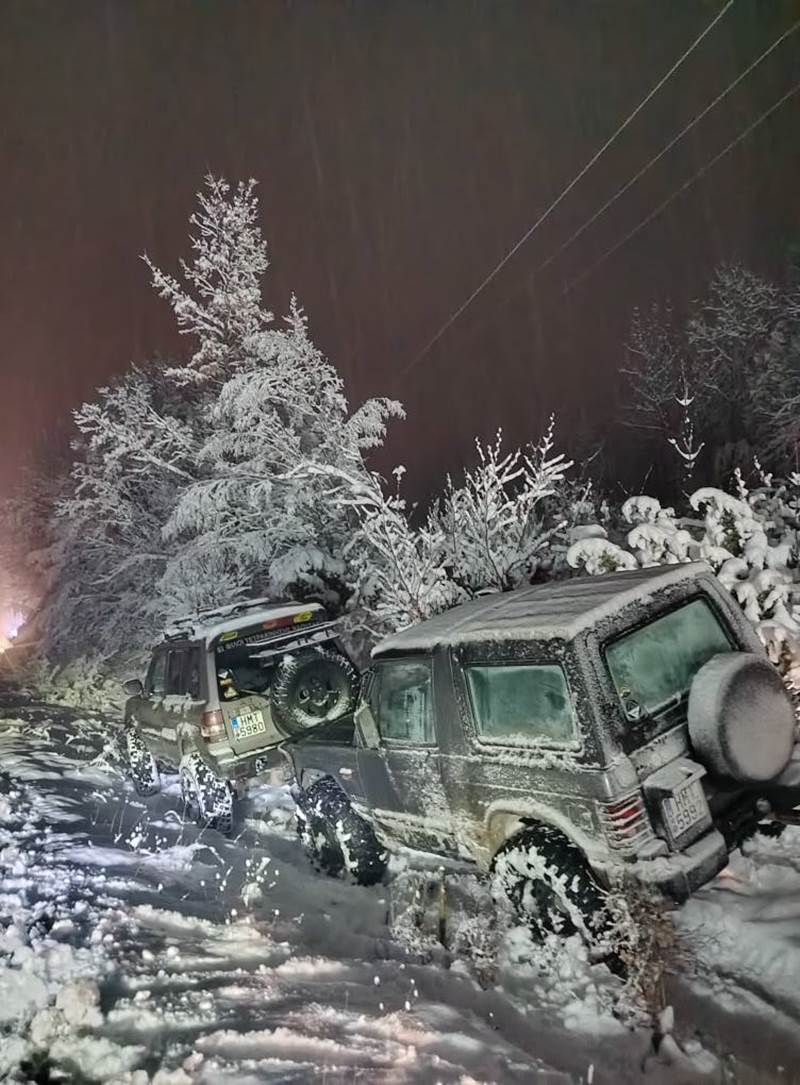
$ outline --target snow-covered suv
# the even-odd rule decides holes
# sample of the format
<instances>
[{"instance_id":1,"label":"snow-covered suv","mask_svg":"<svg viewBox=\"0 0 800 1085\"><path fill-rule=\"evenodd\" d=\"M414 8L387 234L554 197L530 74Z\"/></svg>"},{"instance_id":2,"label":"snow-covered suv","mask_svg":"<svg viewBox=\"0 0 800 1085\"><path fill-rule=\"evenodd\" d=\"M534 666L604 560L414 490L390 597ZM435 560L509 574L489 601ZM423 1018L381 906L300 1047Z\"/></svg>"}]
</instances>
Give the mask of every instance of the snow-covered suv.
<instances>
[{"instance_id":1,"label":"snow-covered suv","mask_svg":"<svg viewBox=\"0 0 800 1085\"><path fill-rule=\"evenodd\" d=\"M283 747L292 764L302 840L321 865L335 871L347 867L364 883L382 877L386 847L398 844L498 870L512 899L526 903L544 928L566 931L592 925L601 908L602 887L634 880L681 900L725 867L729 853L762 819L799 801L794 709L780 677L766 657L753 627L704 564L688 564L555 582L473 601L387 638L376 647L354 719L326 725Z\"/></svg>"},{"instance_id":2,"label":"snow-covered suv","mask_svg":"<svg viewBox=\"0 0 800 1085\"><path fill-rule=\"evenodd\" d=\"M178 770L186 812L200 821L228 832L232 824L234 790L241 790L249 779L269 772L281 762L276 748L284 739L353 711L358 687L358 673L337 639L337 628L318 603L272 605L264 599L201 612L176 623L153 651L144 683L136 679L128 681L123 734L131 776L139 794L153 794L160 786L159 763Z\"/></svg>"}]
</instances>

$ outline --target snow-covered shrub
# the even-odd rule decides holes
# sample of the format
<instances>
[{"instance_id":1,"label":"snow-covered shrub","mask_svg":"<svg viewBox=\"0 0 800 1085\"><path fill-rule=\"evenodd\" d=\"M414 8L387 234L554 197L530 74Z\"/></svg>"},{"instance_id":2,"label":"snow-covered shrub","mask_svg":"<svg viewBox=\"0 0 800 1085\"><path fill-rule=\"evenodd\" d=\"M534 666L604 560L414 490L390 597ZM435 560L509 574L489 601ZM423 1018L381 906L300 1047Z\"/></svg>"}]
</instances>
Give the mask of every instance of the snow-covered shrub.
<instances>
[{"instance_id":1,"label":"snow-covered shrub","mask_svg":"<svg viewBox=\"0 0 800 1085\"><path fill-rule=\"evenodd\" d=\"M556 533L566 527L566 520L559 521L548 515L546 501L554 496L572 464L562 454L554 452L554 422L553 418L539 444L525 449L503 450L500 430L494 443L486 446L477 439L478 467L465 470L463 484L457 488L449 477L444 495L429 520L440 530L444 540L446 563L451 579L469 594L482 589L506 590L530 581L539 568L541 558Z\"/></svg>"},{"instance_id":2,"label":"snow-covered shrub","mask_svg":"<svg viewBox=\"0 0 800 1085\"><path fill-rule=\"evenodd\" d=\"M419 524L399 492L404 468L395 469L396 491L387 493L382 479L375 472L365 477L332 465L308 464L300 470L328 482L328 502L355 515L358 525L344 551L354 592L349 604L350 622L376 634L399 629L488 591L504 591L530 582L541 575L552 576L563 559L568 531L587 511L578 502L593 509L587 484L566 496L558 494L570 464L554 449L554 425L552 419L541 441L525 449L503 450L501 434L489 447L477 440L478 466L465 470L463 484L457 488L449 478L444 494Z\"/></svg>"},{"instance_id":3,"label":"snow-covered shrub","mask_svg":"<svg viewBox=\"0 0 800 1085\"><path fill-rule=\"evenodd\" d=\"M351 513L357 525L344 549L353 591L349 604L348 623L352 630L364 630L375 636L421 621L467 598L466 592L451 579L447 565L446 537L435 517L430 517L420 528L413 525L399 485L405 468L395 468L396 490L386 494L382 478L375 473L352 475L340 468L307 465L305 470L315 478L327 480L327 497L333 508Z\"/></svg>"},{"instance_id":4,"label":"snow-covered shrub","mask_svg":"<svg viewBox=\"0 0 800 1085\"><path fill-rule=\"evenodd\" d=\"M614 570L702 560L707 563L756 627L772 659L793 686L800 684L800 563L798 559L798 530L800 526L800 477L778 482L755 465L761 485L750 492L739 470L735 475L736 494L705 486L689 496L689 505L699 516L695 519L676 517L672 508L663 508L655 498L640 494L625 501L621 510L624 522L635 525L616 540L603 537L580 538L571 546L567 556L571 566L593 575Z\"/></svg>"},{"instance_id":5,"label":"snow-covered shrub","mask_svg":"<svg viewBox=\"0 0 800 1085\"><path fill-rule=\"evenodd\" d=\"M109 713L119 716L126 698L121 681L109 673L107 661L94 658L79 658L62 665L52 663L44 659L36 659L18 677L34 694L36 698L50 704L58 704L93 711Z\"/></svg>"},{"instance_id":6,"label":"snow-covered shrub","mask_svg":"<svg viewBox=\"0 0 800 1085\"><path fill-rule=\"evenodd\" d=\"M635 556L626 551L620 546L604 537L583 537L571 545L567 554L567 562L572 568L581 569L591 575L595 575L636 568L637 564Z\"/></svg>"},{"instance_id":7,"label":"snow-covered shrub","mask_svg":"<svg viewBox=\"0 0 800 1085\"><path fill-rule=\"evenodd\" d=\"M669 484L689 491L700 467L705 477L718 483L728 478L735 467L757 455L770 464L796 463L800 430L797 419L800 402L800 371L796 362L800 345L800 285L796 281L785 286L773 283L739 264L722 264L715 270L704 296L695 304L687 322L679 327L669 305L655 305L647 312L634 311L621 373L627 385L625 421L676 453Z\"/></svg>"}]
</instances>

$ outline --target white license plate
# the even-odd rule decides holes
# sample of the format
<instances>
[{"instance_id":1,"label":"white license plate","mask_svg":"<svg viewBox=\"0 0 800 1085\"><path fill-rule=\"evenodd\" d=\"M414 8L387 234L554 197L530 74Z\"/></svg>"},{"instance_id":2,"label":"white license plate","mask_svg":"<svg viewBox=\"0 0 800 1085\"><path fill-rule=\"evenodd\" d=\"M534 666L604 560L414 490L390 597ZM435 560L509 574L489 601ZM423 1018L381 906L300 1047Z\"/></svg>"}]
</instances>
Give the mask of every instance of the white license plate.
<instances>
[{"instance_id":1,"label":"white license plate","mask_svg":"<svg viewBox=\"0 0 800 1085\"><path fill-rule=\"evenodd\" d=\"M240 716L231 718L231 722L234 738L239 740L248 738L266 731L263 715L262 711L253 711L255 712L245 713Z\"/></svg>"},{"instance_id":2,"label":"white license plate","mask_svg":"<svg viewBox=\"0 0 800 1085\"><path fill-rule=\"evenodd\" d=\"M667 824L674 839L678 838L699 822L705 819L708 814L708 807L702 785L699 780L694 780L677 789L672 796L664 799L663 808Z\"/></svg>"}]
</instances>

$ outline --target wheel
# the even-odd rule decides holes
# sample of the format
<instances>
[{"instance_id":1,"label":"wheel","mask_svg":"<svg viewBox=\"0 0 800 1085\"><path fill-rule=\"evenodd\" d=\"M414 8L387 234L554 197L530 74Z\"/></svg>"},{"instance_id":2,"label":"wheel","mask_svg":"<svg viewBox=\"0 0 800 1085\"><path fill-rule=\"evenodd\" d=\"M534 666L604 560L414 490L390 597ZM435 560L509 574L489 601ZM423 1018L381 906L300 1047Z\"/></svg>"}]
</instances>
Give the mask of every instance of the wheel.
<instances>
[{"instance_id":1,"label":"wheel","mask_svg":"<svg viewBox=\"0 0 800 1085\"><path fill-rule=\"evenodd\" d=\"M124 743L128 766L128 771L135 790L139 796L150 796L160 791L160 777L155 759L139 733L134 727L129 725L125 730Z\"/></svg>"},{"instance_id":2,"label":"wheel","mask_svg":"<svg viewBox=\"0 0 800 1085\"><path fill-rule=\"evenodd\" d=\"M357 884L368 886L381 881L386 871L388 857L368 822L354 811L347 796L335 782L328 778L316 782L298 796L297 827L301 842L311 859L321 870L333 876L340 876L346 872Z\"/></svg>"},{"instance_id":3,"label":"wheel","mask_svg":"<svg viewBox=\"0 0 800 1085\"><path fill-rule=\"evenodd\" d=\"M227 782L216 777L197 753L183 757L179 769L179 776L184 807L187 817L201 825L216 829L225 835L230 835L233 828L233 793Z\"/></svg>"},{"instance_id":4,"label":"wheel","mask_svg":"<svg viewBox=\"0 0 800 1085\"><path fill-rule=\"evenodd\" d=\"M288 655L279 663L271 685L270 695L272 716L279 728L288 736L295 736L324 722L335 720L353 710L358 690L358 673L345 655L331 649L319 648Z\"/></svg>"},{"instance_id":5,"label":"wheel","mask_svg":"<svg viewBox=\"0 0 800 1085\"><path fill-rule=\"evenodd\" d=\"M582 853L566 836L550 826L536 825L523 830L508 842L496 856L493 864L495 894L503 893L521 916L528 920L534 934L541 938L548 931L566 936L579 932L586 942L592 943L601 935L607 922L604 907L604 892L594 878Z\"/></svg>"}]
</instances>

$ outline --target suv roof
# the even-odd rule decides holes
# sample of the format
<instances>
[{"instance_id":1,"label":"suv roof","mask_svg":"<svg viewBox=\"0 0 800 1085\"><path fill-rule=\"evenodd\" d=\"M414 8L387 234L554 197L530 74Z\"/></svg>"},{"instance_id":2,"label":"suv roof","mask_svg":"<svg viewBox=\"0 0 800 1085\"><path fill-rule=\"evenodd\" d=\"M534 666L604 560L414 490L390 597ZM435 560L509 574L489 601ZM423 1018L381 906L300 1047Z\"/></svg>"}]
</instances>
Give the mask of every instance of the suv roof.
<instances>
[{"instance_id":1,"label":"suv roof","mask_svg":"<svg viewBox=\"0 0 800 1085\"><path fill-rule=\"evenodd\" d=\"M383 639L372 651L373 659L400 652L430 651L439 646L450 646L472 642L529 639L570 639L581 631L631 603L648 601L654 591L709 573L708 567L701 562L667 566L661 566L596 576L584 576L536 585L471 601Z\"/></svg>"},{"instance_id":2,"label":"suv roof","mask_svg":"<svg viewBox=\"0 0 800 1085\"><path fill-rule=\"evenodd\" d=\"M280 618L291 617L297 614L324 613L324 608L318 603L277 604L264 599L258 599L233 604L215 609L200 610L197 614L178 619L164 632L164 639L203 639L209 647L214 640L225 632L234 631L244 626L250 626Z\"/></svg>"}]
</instances>

